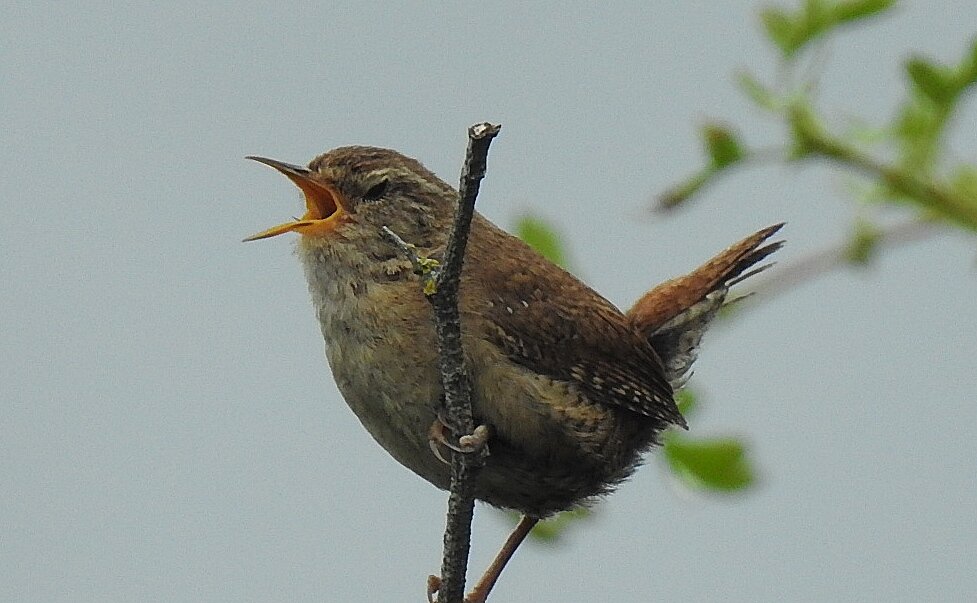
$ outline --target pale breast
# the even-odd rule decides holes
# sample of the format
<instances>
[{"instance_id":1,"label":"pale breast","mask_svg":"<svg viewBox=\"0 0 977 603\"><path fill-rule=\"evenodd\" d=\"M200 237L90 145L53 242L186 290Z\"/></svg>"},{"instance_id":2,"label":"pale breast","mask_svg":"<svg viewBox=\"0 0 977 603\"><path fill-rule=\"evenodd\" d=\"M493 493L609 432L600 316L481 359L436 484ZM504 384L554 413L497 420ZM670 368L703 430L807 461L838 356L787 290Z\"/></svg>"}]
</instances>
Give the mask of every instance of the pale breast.
<instances>
[{"instance_id":1,"label":"pale breast","mask_svg":"<svg viewBox=\"0 0 977 603\"><path fill-rule=\"evenodd\" d=\"M326 356L338 387L348 405L374 439L399 462L439 487L446 488L448 483L448 468L430 452L428 434L433 423L440 394L433 326L429 317L430 310L416 282L392 278L376 281L335 257L323 257L329 250L300 248L312 297L326 345Z\"/></svg>"}]
</instances>

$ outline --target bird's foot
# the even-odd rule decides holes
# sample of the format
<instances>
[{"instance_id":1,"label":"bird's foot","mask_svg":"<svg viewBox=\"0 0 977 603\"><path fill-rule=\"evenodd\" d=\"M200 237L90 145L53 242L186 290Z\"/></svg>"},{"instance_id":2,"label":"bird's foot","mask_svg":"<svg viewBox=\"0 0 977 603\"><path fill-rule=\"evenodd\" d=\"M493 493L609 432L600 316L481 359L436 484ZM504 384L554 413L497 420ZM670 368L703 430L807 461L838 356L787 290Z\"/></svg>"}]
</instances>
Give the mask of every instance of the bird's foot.
<instances>
[{"instance_id":1,"label":"bird's foot","mask_svg":"<svg viewBox=\"0 0 977 603\"><path fill-rule=\"evenodd\" d=\"M468 454L479 452L486 449L491 432L487 425L478 425L471 434L467 434L459 437L456 445L448 439L448 429L445 421L438 417L431 426L429 433L429 444L434 455L444 463L450 464L441 453L440 445L459 453Z\"/></svg>"},{"instance_id":2,"label":"bird's foot","mask_svg":"<svg viewBox=\"0 0 977 603\"><path fill-rule=\"evenodd\" d=\"M433 575L429 575L427 581L427 597L428 603L436 603L437 599L435 596L440 589L442 581L441 581L440 577Z\"/></svg>"},{"instance_id":3,"label":"bird's foot","mask_svg":"<svg viewBox=\"0 0 977 603\"><path fill-rule=\"evenodd\" d=\"M490 436L490 428L486 425L482 424L477 426L471 434L461 436L458 441L458 446L453 449L459 452L466 453L472 453L480 451L486 446Z\"/></svg>"}]
</instances>

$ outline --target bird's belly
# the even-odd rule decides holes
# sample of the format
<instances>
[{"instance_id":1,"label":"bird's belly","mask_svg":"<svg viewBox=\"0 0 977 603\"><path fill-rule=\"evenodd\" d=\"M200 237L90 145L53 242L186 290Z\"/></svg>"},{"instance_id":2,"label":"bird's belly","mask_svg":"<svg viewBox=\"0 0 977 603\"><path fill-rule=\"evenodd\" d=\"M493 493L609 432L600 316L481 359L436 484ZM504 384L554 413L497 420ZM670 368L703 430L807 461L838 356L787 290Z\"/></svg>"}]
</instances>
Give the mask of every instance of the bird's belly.
<instances>
[{"instance_id":1,"label":"bird's belly","mask_svg":"<svg viewBox=\"0 0 977 603\"><path fill-rule=\"evenodd\" d=\"M438 383L436 372L432 378L420 374L429 370L418 365L408 365L405 354L398 354L382 341L360 342L347 341L327 346L327 357L339 390L350 408L373 438L400 463L439 488L448 489L451 469L432 454L428 441L430 429L436 419L440 390L430 386Z\"/></svg>"},{"instance_id":2,"label":"bird's belly","mask_svg":"<svg viewBox=\"0 0 977 603\"><path fill-rule=\"evenodd\" d=\"M618 421L609 415L600 418L600 428L587 433L565 434L566 416L556 417L567 408L553 410L547 397L566 400L565 386L526 379L525 369L496 358L487 365L472 365L476 392L475 413L493 429L486 466L480 472L476 486L477 498L496 506L515 509L536 516L545 516L607 491L611 485L629 474L638 458L636 447L622 452L612 433ZM396 336L366 341L347 340L327 347L327 356L339 388L351 409L374 439L400 463L440 489L449 488L451 468L432 453L429 442L430 429L437 417L441 394L433 345L428 353L407 355L394 344ZM488 404L482 395L488 394L496 403Z\"/></svg>"},{"instance_id":3,"label":"bird's belly","mask_svg":"<svg viewBox=\"0 0 977 603\"><path fill-rule=\"evenodd\" d=\"M622 434L622 418L616 409L591 403L568 383L548 380L514 363L477 333L468 332L463 318L463 343L474 383L473 409L478 420L490 426L489 456L476 485L477 497L491 504L541 516L570 507L584 499L607 491L609 486L629 474L647 440ZM428 312L409 308L406 294L397 295L398 303L391 303L391 298L369 300L381 288L372 288L360 298L340 296L317 307L327 345L327 357L339 389L347 403L373 438L399 462L440 489L448 489L451 469L432 453L429 442L430 428L437 418L442 399L435 334L432 323L418 323L417 316L429 316ZM426 310L426 300L417 300Z\"/></svg>"}]
</instances>

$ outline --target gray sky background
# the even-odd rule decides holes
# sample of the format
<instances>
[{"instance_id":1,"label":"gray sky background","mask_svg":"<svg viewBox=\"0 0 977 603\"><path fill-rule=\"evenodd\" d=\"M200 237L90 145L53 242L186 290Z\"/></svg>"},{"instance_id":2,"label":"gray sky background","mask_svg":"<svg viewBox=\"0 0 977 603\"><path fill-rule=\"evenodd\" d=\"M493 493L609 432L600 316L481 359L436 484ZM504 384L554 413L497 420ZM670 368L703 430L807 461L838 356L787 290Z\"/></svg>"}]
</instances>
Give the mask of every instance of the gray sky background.
<instances>
[{"instance_id":1,"label":"gray sky background","mask_svg":"<svg viewBox=\"0 0 977 603\"><path fill-rule=\"evenodd\" d=\"M348 6L225 2L112 3L108 2L7 2L0 25L0 367L0 601L420 601L426 576L438 570L445 496L395 463L367 436L334 389L299 266L285 237L244 245L240 239L302 210L291 184L242 156L258 154L300 163L331 147L354 143L397 147L455 183L471 122L502 122L478 207L503 226L527 211L548 218L566 235L577 274L624 307L654 283L682 272L760 226L787 219L782 265L842 240L855 213L845 180L824 167L750 169L722 181L696 205L667 219L647 214L649 199L701 164L696 127L711 115L744 125L752 142L775 141L778 130L738 95L731 75L742 66L769 77L776 59L760 36L755 2L461 4L356 2ZM692 496L674 488L656 458L555 549L531 544L521 551L497 588L496 601L684 601L974 600L977 596L977 441L974 239L950 234L894 250L866 271L842 270L771 300L754 300L754 311L709 336L695 372L705 405L692 421L692 433L745 435L762 473L762 486L734 499ZM886 119L903 92L901 62L910 48L956 62L977 30L977 5L968 0L905 3L894 15L831 43L821 100L832 113ZM508 529L497 514L478 508L472 568L480 573ZM974 161L977 114L971 102L952 142L959 157Z\"/></svg>"}]
</instances>

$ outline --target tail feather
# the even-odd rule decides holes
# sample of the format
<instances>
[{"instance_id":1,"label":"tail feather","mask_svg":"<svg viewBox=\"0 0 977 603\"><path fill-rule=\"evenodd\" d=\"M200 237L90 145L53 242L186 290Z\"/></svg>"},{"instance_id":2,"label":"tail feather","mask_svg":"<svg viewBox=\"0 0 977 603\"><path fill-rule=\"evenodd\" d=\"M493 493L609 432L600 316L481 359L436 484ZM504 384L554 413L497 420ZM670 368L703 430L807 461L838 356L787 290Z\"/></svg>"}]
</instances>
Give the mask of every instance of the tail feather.
<instances>
[{"instance_id":1,"label":"tail feather","mask_svg":"<svg viewBox=\"0 0 977 603\"><path fill-rule=\"evenodd\" d=\"M783 246L783 241L761 245L782 227L782 223L761 230L724 250L691 273L663 283L642 296L627 313L632 325L649 340L665 365L667 379L675 390L679 389L687 379L686 375L697 356L699 344L706 329L725 302L730 287L768 268L773 264L753 267Z\"/></svg>"}]
</instances>

